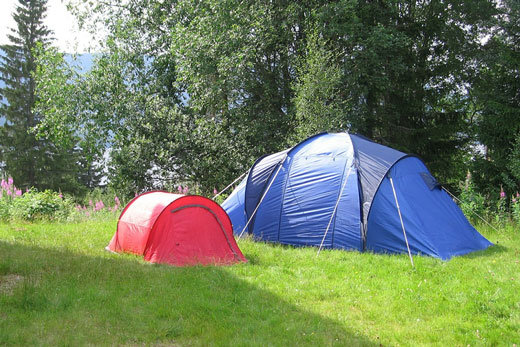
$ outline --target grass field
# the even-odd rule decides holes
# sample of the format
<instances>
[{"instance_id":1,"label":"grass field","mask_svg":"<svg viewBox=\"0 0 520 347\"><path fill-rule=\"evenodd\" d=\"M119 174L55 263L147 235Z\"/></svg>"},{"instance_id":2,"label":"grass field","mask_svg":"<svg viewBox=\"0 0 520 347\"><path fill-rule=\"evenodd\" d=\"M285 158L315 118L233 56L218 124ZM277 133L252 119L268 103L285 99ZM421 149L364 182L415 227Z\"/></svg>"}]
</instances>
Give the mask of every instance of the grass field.
<instances>
[{"instance_id":1,"label":"grass field","mask_svg":"<svg viewBox=\"0 0 520 347\"><path fill-rule=\"evenodd\" d=\"M147 264L136 256L111 254L103 250L115 230L115 220L69 224L20 224L0 225L0 345L111 345L206 346L210 345L267 346L323 345L410 346L428 345L459 346L520 345L520 231L510 228L495 232L480 230L497 245L487 250L445 262L427 257L415 257L416 268L412 270L408 257L337 251L323 251L317 259L315 248L292 248L245 241L238 243L249 263L226 267L201 267L179 268Z\"/></svg>"}]
</instances>

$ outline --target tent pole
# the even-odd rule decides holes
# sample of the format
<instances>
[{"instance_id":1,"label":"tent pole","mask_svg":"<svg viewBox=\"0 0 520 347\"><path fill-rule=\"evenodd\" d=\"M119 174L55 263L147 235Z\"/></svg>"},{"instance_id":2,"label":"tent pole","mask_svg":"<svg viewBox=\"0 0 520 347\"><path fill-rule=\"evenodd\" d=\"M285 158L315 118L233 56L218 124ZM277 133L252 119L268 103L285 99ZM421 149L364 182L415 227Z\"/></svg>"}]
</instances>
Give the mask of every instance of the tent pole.
<instances>
[{"instance_id":1,"label":"tent pole","mask_svg":"<svg viewBox=\"0 0 520 347\"><path fill-rule=\"evenodd\" d=\"M498 232L498 231L492 224L487 221L472 209L472 212L480 219L489 226L495 231ZM454 195L444 187L441 188L445 191L454 199L459 203L462 203L462 201Z\"/></svg>"},{"instance_id":2,"label":"tent pole","mask_svg":"<svg viewBox=\"0 0 520 347\"><path fill-rule=\"evenodd\" d=\"M270 188L277 176L284 163L287 158L287 154L286 157L280 162L279 167L272 179L266 190L264 192L260 200L243 229L239 235L237 239L237 242L241 238L258 209Z\"/></svg>"},{"instance_id":3,"label":"tent pole","mask_svg":"<svg viewBox=\"0 0 520 347\"><path fill-rule=\"evenodd\" d=\"M408 252L409 257L413 268L414 266L415 268L409 245L404 225L401 213L400 208L396 194L396 193L392 177L389 177L393 192L394 197L398 212L405 240Z\"/></svg>"},{"instance_id":4,"label":"tent pole","mask_svg":"<svg viewBox=\"0 0 520 347\"><path fill-rule=\"evenodd\" d=\"M322 248L327 234L333 219L336 213L338 205L349 177L352 168L352 164L347 173L347 175L343 184L339 195L330 219L325 232L318 250L316 256L318 257ZM347 162L348 164L348 159Z\"/></svg>"},{"instance_id":5,"label":"tent pole","mask_svg":"<svg viewBox=\"0 0 520 347\"><path fill-rule=\"evenodd\" d=\"M212 200L214 200L223 193L234 184L239 180L250 171L248 170L236 179L230 184L225 188L217 194L214 196L213 196Z\"/></svg>"}]
</instances>

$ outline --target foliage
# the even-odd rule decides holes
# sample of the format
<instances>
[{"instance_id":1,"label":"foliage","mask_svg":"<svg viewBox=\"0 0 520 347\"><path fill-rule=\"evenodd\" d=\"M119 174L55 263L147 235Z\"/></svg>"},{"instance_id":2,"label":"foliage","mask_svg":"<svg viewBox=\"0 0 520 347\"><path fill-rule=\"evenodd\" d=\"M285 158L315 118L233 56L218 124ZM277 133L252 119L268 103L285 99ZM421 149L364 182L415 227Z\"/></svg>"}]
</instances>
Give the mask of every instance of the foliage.
<instances>
[{"instance_id":1,"label":"foliage","mask_svg":"<svg viewBox=\"0 0 520 347\"><path fill-rule=\"evenodd\" d=\"M0 305L3 315L0 321L0 344L7 345L181 345L200 346L215 345L246 346L413 345L517 345L520 325L518 251L520 244L520 235L514 227L503 228L497 233L488 229L478 228L496 245L485 251L444 261L422 256L413 257L417 268L412 269L407 255L389 255L328 250L316 257L316 249L308 247L294 248L242 240L238 244L250 262L228 267L200 266L185 268L149 265L139 257L127 254L117 255L103 251L116 229L116 219L76 223L0 224ZM18 278L8 295L3 290L6 276Z\"/></svg>"},{"instance_id":2,"label":"foliage","mask_svg":"<svg viewBox=\"0 0 520 347\"><path fill-rule=\"evenodd\" d=\"M76 204L75 208L80 217L85 220L91 219L95 219L101 217L113 217L114 213L120 213L122 209L121 203L117 195L111 195L106 193L102 194L96 193L98 194L89 194L86 199L88 199L86 203L82 204ZM93 195L98 196L97 198L93 198ZM113 196L113 199L109 198Z\"/></svg>"},{"instance_id":3,"label":"foliage","mask_svg":"<svg viewBox=\"0 0 520 347\"><path fill-rule=\"evenodd\" d=\"M328 48L326 44L316 30L307 35L307 41L306 52L298 69L298 79L294 86L295 94L294 102L296 111L297 131L296 138L303 139L323 131L341 131L351 127L345 123L345 115L349 112L345 109L347 102L342 95L342 70L337 62L338 54Z\"/></svg>"},{"instance_id":4,"label":"foliage","mask_svg":"<svg viewBox=\"0 0 520 347\"><path fill-rule=\"evenodd\" d=\"M91 158L108 159L110 184L128 198L139 192L152 189L170 189L179 184L188 184L204 194L223 187L247 169L259 156L285 148L316 132L343 130L358 132L386 145L421 156L438 180L456 189L471 161L473 178L479 192L488 199L498 193L497 188L502 185L509 195L518 189L518 115L517 81L518 51L518 4L514 1L371 1L338 0L330 2L302 1L260 2L256 1L178 0L113 0L93 2L70 0L71 8L84 25L103 26L109 31L92 71L80 76L49 54L39 77L45 98L40 109L45 118L39 131L61 143L75 144ZM487 154L471 153L471 146L488 148Z\"/></svg>"},{"instance_id":5,"label":"foliage","mask_svg":"<svg viewBox=\"0 0 520 347\"><path fill-rule=\"evenodd\" d=\"M520 194L517 192L511 199L511 209L512 219L518 224L516 225L520 225Z\"/></svg>"},{"instance_id":6,"label":"foliage","mask_svg":"<svg viewBox=\"0 0 520 347\"><path fill-rule=\"evenodd\" d=\"M6 180L2 180L0 187L0 221L26 221L30 222L39 221L63 221L82 220L90 218L105 217L111 218L122 210L122 204L118 197L113 191L109 192L104 192L99 189L89 192L82 202L78 202L74 197L66 196L60 192L55 192L50 190L40 191L33 189L23 192L14 185L14 180L10 177Z\"/></svg>"},{"instance_id":7,"label":"foliage","mask_svg":"<svg viewBox=\"0 0 520 347\"><path fill-rule=\"evenodd\" d=\"M496 194L496 186L502 186L509 195L520 189L520 158L518 154L520 146L520 99L518 95L520 84L518 77L518 67L520 63L520 4L516 1L502 1L502 15L495 31L486 44L482 57L479 77L474 84L474 93L478 102L478 112L476 116L476 133L478 141L486 148L482 153L478 153L473 168L476 184L486 195Z\"/></svg>"},{"instance_id":8,"label":"foliage","mask_svg":"<svg viewBox=\"0 0 520 347\"><path fill-rule=\"evenodd\" d=\"M36 45L49 46L51 33L43 23L46 11L46 0L24 1L20 0L13 16L17 27L11 30L12 34L7 36L12 44L1 46L6 55L1 57L0 68L0 78L5 82L5 86L0 92L7 103L0 103L0 116L5 116L5 122L0 128L0 162L5 165L2 171L12 176L24 190L35 186L40 189L63 189L69 191L75 191L77 186L74 173L76 157L73 152L60 149L52 142L42 138L38 139L29 131L41 121L42 115L34 111L34 106L37 100L35 80L33 74L37 67L35 53Z\"/></svg>"},{"instance_id":9,"label":"foliage","mask_svg":"<svg viewBox=\"0 0 520 347\"><path fill-rule=\"evenodd\" d=\"M444 182L457 182L465 173L463 158L470 135L467 130L467 118L473 111L469 90L477 72L474 68L482 36L490 32L490 21L496 13L494 5L486 0L479 0L468 5L459 1L431 2L356 2L345 0L323 4L312 1L272 3L249 1L130 1L111 0L76 9L82 20L104 23L110 33L104 47L108 52L98 63L90 85L88 96L104 95L102 99L80 103L96 134L107 134L107 129L119 128L114 135L113 181L129 193L150 185L153 177L187 180L206 191L229 182L261 155L280 150L316 131L350 129L364 134L380 142L423 157L434 173Z\"/></svg>"},{"instance_id":10,"label":"foliage","mask_svg":"<svg viewBox=\"0 0 520 347\"><path fill-rule=\"evenodd\" d=\"M479 55L480 37L489 31L488 22L496 12L493 4L486 0L468 2L453 1L388 1L366 2L338 1L324 6L318 15L322 24L324 38L334 43L335 49L343 53L343 72L342 84L345 90L343 100L350 103L349 113L345 114L345 122L351 125L351 129L386 145L421 156L433 173L441 182L452 183L463 179L466 170L462 158L468 138L466 118L472 109L467 90L475 76L474 61Z\"/></svg>"},{"instance_id":11,"label":"foliage","mask_svg":"<svg viewBox=\"0 0 520 347\"><path fill-rule=\"evenodd\" d=\"M47 190L40 192L33 190L29 190L18 198L13 200L12 205L10 208L10 218L16 220L34 221L41 220L58 220L63 221L68 219L73 213L73 204L71 200L64 198L62 194Z\"/></svg>"},{"instance_id":12,"label":"foliage","mask_svg":"<svg viewBox=\"0 0 520 347\"><path fill-rule=\"evenodd\" d=\"M464 184L461 188L461 192L459 196L460 201L459 206L467 218L476 222L479 221L478 216L484 218L488 213L488 208L486 207L485 198L479 193L477 191L473 182L471 178L471 174L468 173L466 180Z\"/></svg>"},{"instance_id":13,"label":"foliage","mask_svg":"<svg viewBox=\"0 0 520 347\"><path fill-rule=\"evenodd\" d=\"M23 192L15 186L13 178L9 177L7 181L2 179L0 186L0 221L17 220L33 221L38 220L66 220L73 212L71 200L63 198L62 192L58 193L48 190L40 192L33 189Z\"/></svg>"}]
</instances>

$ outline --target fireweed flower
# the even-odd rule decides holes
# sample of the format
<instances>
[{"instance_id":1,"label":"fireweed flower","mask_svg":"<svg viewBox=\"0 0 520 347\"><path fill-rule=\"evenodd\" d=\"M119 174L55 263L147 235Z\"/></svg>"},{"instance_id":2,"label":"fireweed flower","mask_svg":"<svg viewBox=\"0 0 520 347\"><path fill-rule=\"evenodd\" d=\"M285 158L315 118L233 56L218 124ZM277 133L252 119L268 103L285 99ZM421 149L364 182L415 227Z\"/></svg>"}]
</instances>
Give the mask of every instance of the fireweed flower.
<instances>
[{"instance_id":1,"label":"fireweed flower","mask_svg":"<svg viewBox=\"0 0 520 347\"><path fill-rule=\"evenodd\" d=\"M15 192L16 197L17 196L21 196L22 195L22 191L19 189L18 188Z\"/></svg>"},{"instance_id":2,"label":"fireweed flower","mask_svg":"<svg viewBox=\"0 0 520 347\"><path fill-rule=\"evenodd\" d=\"M188 186L187 188L186 186L183 190L183 194L187 194L189 190Z\"/></svg>"},{"instance_id":3,"label":"fireweed flower","mask_svg":"<svg viewBox=\"0 0 520 347\"><path fill-rule=\"evenodd\" d=\"M500 193L500 198L505 198L506 195L504 191L502 190Z\"/></svg>"},{"instance_id":4,"label":"fireweed flower","mask_svg":"<svg viewBox=\"0 0 520 347\"><path fill-rule=\"evenodd\" d=\"M10 187L13 183L13 178L11 177L9 177L7 182Z\"/></svg>"},{"instance_id":5,"label":"fireweed flower","mask_svg":"<svg viewBox=\"0 0 520 347\"><path fill-rule=\"evenodd\" d=\"M214 188L213 194L216 195L218 194L218 190L217 192L216 188Z\"/></svg>"},{"instance_id":6,"label":"fireweed flower","mask_svg":"<svg viewBox=\"0 0 520 347\"><path fill-rule=\"evenodd\" d=\"M95 209L93 210L98 211L104 208L104 204L101 200L97 202L96 201L95 208Z\"/></svg>"},{"instance_id":7,"label":"fireweed flower","mask_svg":"<svg viewBox=\"0 0 520 347\"><path fill-rule=\"evenodd\" d=\"M178 188L178 192L181 193L182 193L182 186L179 185Z\"/></svg>"}]
</instances>

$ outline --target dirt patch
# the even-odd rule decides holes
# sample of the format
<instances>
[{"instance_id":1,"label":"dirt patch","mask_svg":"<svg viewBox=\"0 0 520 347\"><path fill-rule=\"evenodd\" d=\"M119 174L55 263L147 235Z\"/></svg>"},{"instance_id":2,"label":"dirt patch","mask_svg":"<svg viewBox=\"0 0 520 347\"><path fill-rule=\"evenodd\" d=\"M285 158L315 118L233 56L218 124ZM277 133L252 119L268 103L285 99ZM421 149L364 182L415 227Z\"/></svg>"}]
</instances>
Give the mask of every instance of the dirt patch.
<instances>
[{"instance_id":1,"label":"dirt patch","mask_svg":"<svg viewBox=\"0 0 520 347\"><path fill-rule=\"evenodd\" d=\"M8 275L0 276L0 294L11 295L13 294L13 290L19 283L23 281L24 277L20 275L14 274L10 274Z\"/></svg>"}]
</instances>

